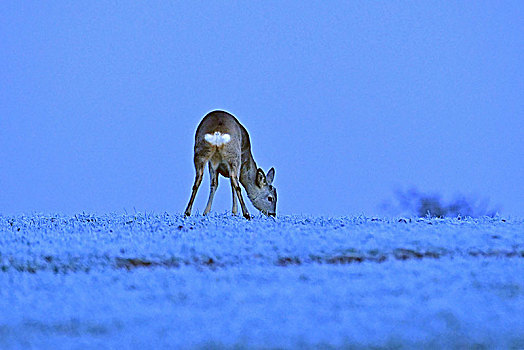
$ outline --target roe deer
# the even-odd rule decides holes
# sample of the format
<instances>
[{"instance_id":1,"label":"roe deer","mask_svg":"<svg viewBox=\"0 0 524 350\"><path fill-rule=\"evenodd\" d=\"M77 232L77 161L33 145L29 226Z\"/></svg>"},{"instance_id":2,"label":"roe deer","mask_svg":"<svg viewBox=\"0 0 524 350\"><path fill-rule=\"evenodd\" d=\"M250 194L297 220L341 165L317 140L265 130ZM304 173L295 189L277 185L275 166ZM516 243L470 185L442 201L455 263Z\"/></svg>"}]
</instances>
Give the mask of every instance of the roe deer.
<instances>
[{"instance_id":1,"label":"roe deer","mask_svg":"<svg viewBox=\"0 0 524 350\"><path fill-rule=\"evenodd\" d=\"M272 168L265 175L262 169L258 168L251 153L251 146L249 136L247 131L234 116L224 111L217 111L209 112L198 125L195 136L194 159L196 174L191 196L185 212L186 217L190 215L195 197L202 180L206 162L209 166L210 178L210 195L203 215L209 214L218 184L218 173L230 179L233 201L232 211L235 216L237 212L237 196L241 206L243 215L247 219L251 218L242 196L239 181L245 189L249 198L254 206L264 214L270 216L276 216L277 189L271 185L276 171Z\"/></svg>"}]
</instances>

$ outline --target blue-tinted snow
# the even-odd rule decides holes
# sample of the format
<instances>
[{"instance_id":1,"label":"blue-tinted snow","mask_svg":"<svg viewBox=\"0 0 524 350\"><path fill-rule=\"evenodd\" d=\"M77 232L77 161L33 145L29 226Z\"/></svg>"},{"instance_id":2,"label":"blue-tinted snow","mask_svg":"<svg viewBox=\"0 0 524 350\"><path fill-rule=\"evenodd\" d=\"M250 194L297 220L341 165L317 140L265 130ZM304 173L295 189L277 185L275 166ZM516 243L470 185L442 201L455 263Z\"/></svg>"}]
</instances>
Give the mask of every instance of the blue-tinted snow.
<instances>
[{"instance_id":1,"label":"blue-tinted snow","mask_svg":"<svg viewBox=\"0 0 524 350\"><path fill-rule=\"evenodd\" d=\"M98 216L83 214L74 216L37 215L21 217L0 217L0 348L191 348L268 347L287 348L372 346L393 347L467 347L476 346L524 348L524 221L519 219L486 218L424 219L403 219L288 217L271 218L257 217L250 221L227 215L198 216L187 218L177 215L116 215Z\"/></svg>"}]
</instances>

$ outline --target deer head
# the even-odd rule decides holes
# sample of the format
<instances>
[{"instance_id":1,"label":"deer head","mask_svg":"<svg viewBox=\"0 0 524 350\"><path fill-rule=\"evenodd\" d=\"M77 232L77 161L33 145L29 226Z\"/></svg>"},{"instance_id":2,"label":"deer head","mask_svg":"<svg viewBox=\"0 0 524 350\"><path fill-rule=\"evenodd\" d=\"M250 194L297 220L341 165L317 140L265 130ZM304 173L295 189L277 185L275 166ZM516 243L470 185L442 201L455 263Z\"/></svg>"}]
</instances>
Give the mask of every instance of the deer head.
<instances>
[{"instance_id":1,"label":"deer head","mask_svg":"<svg viewBox=\"0 0 524 350\"><path fill-rule=\"evenodd\" d=\"M248 192L248 195L253 205L264 214L270 216L276 216L277 193L276 188L272 186L274 178L275 172L274 168L271 168L265 175L262 169L258 168L257 171L255 181L255 186L251 187Z\"/></svg>"}]
</instances>

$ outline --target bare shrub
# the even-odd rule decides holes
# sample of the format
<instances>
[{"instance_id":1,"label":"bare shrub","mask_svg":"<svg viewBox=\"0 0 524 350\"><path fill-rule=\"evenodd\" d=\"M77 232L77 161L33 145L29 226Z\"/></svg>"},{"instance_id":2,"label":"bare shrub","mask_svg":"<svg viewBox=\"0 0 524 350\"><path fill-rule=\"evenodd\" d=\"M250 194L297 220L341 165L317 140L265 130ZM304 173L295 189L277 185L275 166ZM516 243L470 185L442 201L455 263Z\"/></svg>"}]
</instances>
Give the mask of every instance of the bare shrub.
<instances>
[{"instance_id":1,"label":"bare shrub","mask_svg":"<svg viewBox=\"0 0 524 350\"><path fill-rule=\"evenodd\" d=\"M492 217L496 215L498 210L489 207L489 201L485 199L473 198L469 198L463 195L458 195L452 200L448 202L444 201L439 194L429 193L422 192L415 188L407 190L395 190L395 200L386 202L382 205L382 208L394 215L405 215L423 217L455 217L459 216L478 217L487 216Z\"/></svg>"}]
</instances>

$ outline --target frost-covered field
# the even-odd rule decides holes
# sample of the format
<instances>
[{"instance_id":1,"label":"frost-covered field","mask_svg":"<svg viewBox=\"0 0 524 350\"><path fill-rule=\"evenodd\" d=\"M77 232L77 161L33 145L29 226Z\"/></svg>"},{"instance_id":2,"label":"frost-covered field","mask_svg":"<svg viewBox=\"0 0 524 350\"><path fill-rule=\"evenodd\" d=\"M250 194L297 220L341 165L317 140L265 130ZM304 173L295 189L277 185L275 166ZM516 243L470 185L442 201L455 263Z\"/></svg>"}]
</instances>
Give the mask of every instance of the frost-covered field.
<instances>
[{"instance_id":1,"label":"frost-covered field","mask_svg":"<svg viewBox=\"0 0 524 350\"><path fill-rule=\"evenodd\" d=\"M137 348L329 348L378 347L392 348L445 347L524 348L524 221L519 219L375 219L362 217L330 218L285 216L275 219L259 217L249 221L227 215L184 217L177 215L118 215L96 216L83 214L74 216L52 216L0 217L0 348Z\"/></svg>"}]
</instances>

